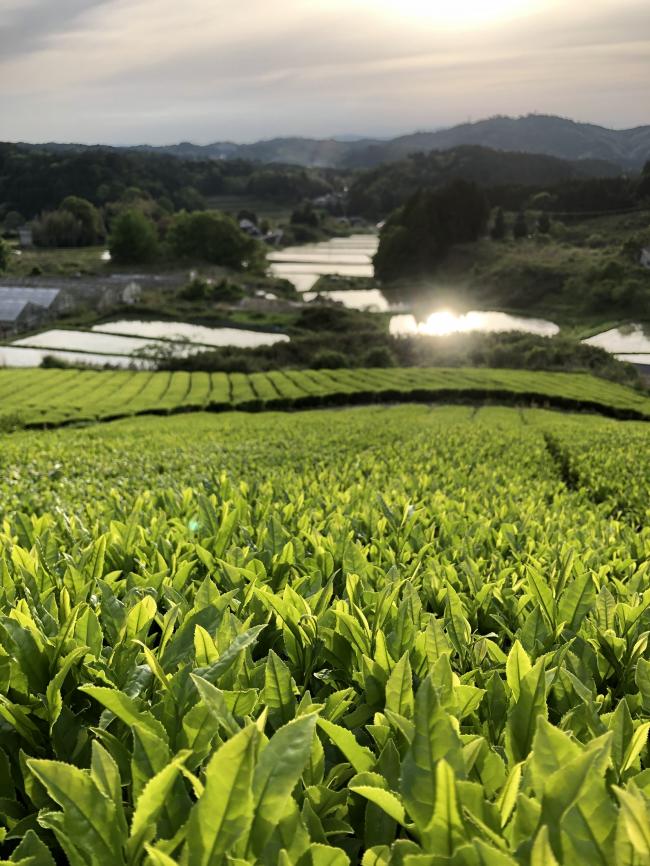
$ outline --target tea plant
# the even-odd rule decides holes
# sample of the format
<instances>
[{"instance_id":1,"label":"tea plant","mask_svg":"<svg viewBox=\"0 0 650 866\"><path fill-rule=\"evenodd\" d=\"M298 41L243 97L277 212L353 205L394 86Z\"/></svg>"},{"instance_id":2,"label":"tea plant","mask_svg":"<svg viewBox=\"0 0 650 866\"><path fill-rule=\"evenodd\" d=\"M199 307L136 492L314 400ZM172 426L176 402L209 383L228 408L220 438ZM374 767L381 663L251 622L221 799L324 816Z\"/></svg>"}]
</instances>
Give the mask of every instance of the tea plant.
<instances>
[{"instance_id":1,"label":"tea plant","mask_svg":"<svg viewBox=\"0 0 650 866\"><path fill-rule=\"evenodd\" d=\"M79 430L11 434L1 442L0 594L0 864L93 866L253 866L432 866L525 866L591 864L634 866L650 863L648 731L650 727L650 587L648 579L647 473L628 486L650 437L646 425L532 411L403 408L304 413L146 418Z\"/></svg>"}]
</instances>

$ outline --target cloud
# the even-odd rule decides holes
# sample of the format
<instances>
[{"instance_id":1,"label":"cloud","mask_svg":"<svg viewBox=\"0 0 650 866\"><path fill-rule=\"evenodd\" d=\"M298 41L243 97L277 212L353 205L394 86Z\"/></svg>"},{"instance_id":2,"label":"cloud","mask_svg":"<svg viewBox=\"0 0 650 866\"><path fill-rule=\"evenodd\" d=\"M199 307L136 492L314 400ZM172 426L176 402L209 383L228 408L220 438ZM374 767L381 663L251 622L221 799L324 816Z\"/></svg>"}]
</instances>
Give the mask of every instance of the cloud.
<instances>
[{"instance_id":1,"label":"cloud","mask_svg":"<svg viewBox=\"0 0 650 866\"><path fill-rule=\"evenodd\" d=\"M58 37L68 32L78 20L99 7L107 5L112 0L57 0L53 3L48 0L31 0L31 2L11 3L5 6L5 18L0 20L0 43L2 60L34 51L56 41Z\"/></svg>"},{"instance_id":2,"label":"cloud","mask_svg":"<svg viewBox=\"0 0 650 866\"><path fill-rule=\"evenodd\" d=\"M114 142L238 139L247 140L281 134L323 135L340 132L389 133L441 125L496 113L522 113L537 110L622 126L645 122L650 96L650 9L644 0L577 0L572 5L546 0L525 15L494 26L446 28L432 20L393 14L377 0L370 15L367 0L331 0L327 2L236 0L57 0L55 13L40 2L14 9L0 23L2 42L10 33L15 50L0 53L0 102L6 136L35 140L58 139Z\"/></svg>"}]
</instances>

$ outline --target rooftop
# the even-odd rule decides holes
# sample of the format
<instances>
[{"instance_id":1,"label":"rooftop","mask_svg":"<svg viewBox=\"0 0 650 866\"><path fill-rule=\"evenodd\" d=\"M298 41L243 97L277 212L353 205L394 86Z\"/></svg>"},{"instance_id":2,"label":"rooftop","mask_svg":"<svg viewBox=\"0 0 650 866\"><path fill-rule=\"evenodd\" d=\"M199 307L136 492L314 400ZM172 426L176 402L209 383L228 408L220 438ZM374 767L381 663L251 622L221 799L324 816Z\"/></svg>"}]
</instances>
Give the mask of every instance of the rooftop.
<instances>
[{"instance_id":1,"label":"rooftop","mask_svg":"<svg viewBox=\"0 0 650 866\"><path fill-rule=\"evenodd\" d=\"M0 322L13 322L17 320L29 302L26 300L19 300L5 299L0 296Z\"/></svg>"},{"instance_id":2,"label":"rooftop","mask_svg":"<svg viewBox=\"0 0 650 866\"><path fill-rule=\"evenodd\" d=\"M37 288L21 286L0 286L0 304L8 303L12 302L25 304L30 303L47 308L54 302L61 289L51 288Z\"/></svg>"}]
</instances>

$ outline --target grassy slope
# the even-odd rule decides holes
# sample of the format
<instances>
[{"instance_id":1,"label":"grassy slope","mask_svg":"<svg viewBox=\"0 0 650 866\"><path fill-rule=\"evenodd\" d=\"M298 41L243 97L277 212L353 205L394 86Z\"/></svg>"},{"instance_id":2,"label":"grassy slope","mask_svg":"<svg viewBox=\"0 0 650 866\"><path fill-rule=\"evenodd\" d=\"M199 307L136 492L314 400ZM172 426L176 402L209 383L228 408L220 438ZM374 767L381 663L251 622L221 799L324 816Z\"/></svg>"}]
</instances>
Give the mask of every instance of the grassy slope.
<instances>
[{"instance_id":1,"label":"grassy slope","mask_svg":"<svg viewBox=\"0 0 650 866\"><path fill-rule=\"evenodd\" d=\"M502 403L545 404L559 408L584 409L621 417L650 418L650 398L633 389L582 374L532 372L514 370L401 368L386 370L292 371L246 374L38 369L0 371L0 425L6 430L27 426L46 426L151 413L162 414L207 409L219 411L229 408L252 410L375 402L493 401Z\"/></svg>"}]
</instances>

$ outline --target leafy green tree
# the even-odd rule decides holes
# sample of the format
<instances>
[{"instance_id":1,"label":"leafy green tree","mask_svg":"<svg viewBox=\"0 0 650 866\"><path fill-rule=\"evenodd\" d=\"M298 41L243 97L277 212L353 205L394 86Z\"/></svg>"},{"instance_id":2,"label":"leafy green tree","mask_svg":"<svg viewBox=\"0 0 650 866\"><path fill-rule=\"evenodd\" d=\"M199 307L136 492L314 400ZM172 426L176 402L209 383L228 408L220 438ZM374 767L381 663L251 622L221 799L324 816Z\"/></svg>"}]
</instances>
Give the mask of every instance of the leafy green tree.
<instances>
[{"instance_id":1,"label":"leafy green tree","mask_svg":"<svg viewBox=\"0 0 650 866\"><path fill-rule=\"evenodd\" d=\"M4 218L3 225L4 232L8 235L12 235L16 234L19 228L24 225L26 221L23 215L17 211L13 210L8 212Z\"/></svg>"},{"instance_id":2,"label":"leafy green tree","mask_svg":"<svg viewBox=\"0 0 650 866\"><path fill-rule=\"evenodd\" d=\"M291 215L290 221L292 225L306 225L315 228L319 227L319 216L310 202L305 202L304 204L294 210Z\"/></svg>"},{"instance_id":3,"label":"leafy green tree","mask_svg":"<svg viewBox=\"0 0 650 866\"><path fill-rule=\"evenodd\" d=\"M650 160L648 160L644 167L638 188L638 198L640 199L650 198Z\"/></svg>"},{"instance_id":4,"label":"leafy green tree","mask_svg":"<svg viewBox=\"0 0 650 866\"><path fill-rule=\"evenodd\" d=\"M95 245L103 241L106 234L104 225L101 215L95 206L85 199L75 196L67 196L57 210L42 214L40 218L33 224L33 237L36 245L46 247L70 247Z\"/></svg>"},{"instance_id":5,"label":"leafy green tree","mask_svg":"<svg viewBox=\"0 0 650 866\"><path fill-rule=\"evenodd\" d=\"M68 196L62 202L59 209L73 215L80 225L79 245L93 245L102 242L106 235L104 224L100 212L89 200L76 196Z\"/></svg>"},{"instance_id":6,"label":"leafy green tree","mask_svg":"<svg viewBox=\"0 0 650 866\"><path fill-rule=\"evenodd\" d=\"M10 255L10 249L8 244L0 238L0 272L6 271L9 265Z\"/></svg>"},{"instance_id":7,"label":"leafy green tree","mask_svg":"<svg viewBox=\"0 0 650 866\"><path fill-rule=\"evenodd\" d=\"M493 240L504 240L506 233L506 226L504 212L502 208L499 208L495 216L495 220L490 233Z\"/></svg>"},{"instance_id":8,"label":"leafy green tree","mask_svg":"<svg viewBox=\"0 0 650 866\"><path fill-rule=\"evenodd\" d=\"M418 277L433 273L455 244L473 242L479 238L485 230L489 216L489 208L485 194L477 184L458 179L438 190L421 190L409 199L406 204L391 215L381 232L379 248L374 260L376 275L383 280L392 280L404 277Z\"/></svg>"},{"instance_id":9,"label":"leafy green tree","mask_svg":"<svg viewBox=\"0 0 650 866\"><path fill-rule=\"evenodd\" d=\"M335 350L323 349L313 356L311 367L315 369L338 369L348 367L348 360L344 354Z\"/></svg>"},{"instance_id":10,"label":"leafy green tree","mask_svg":"<svg viewBox=\"0 0 650 866\"><path fill-rule=\"evenodd\" d=\"M186 258L199 260L236 269L240 269L254 261L260 257L261 249L258 243L243 232L232 218L222 213L210 211L198 211L192 213L182 212L174 218L168 231L167 240L172 254L179 258Z\"/></svg>"},{"instance_id":11,"label":"leafy green tree","mask_svg":"<svg viewBox=\"0 0 650 866\"><path fill-rule=\"evenodd\" d=\"M362 357L361 361L362 367L370 367L387 368L396 366L397 361L395 356L388 346L376 346L369 349Z\"/></svg>"},{"instance_id":12,"label":"leafy green tree","mask_svg":"<svg viewBox=\"0 0 650 866\"><path fill-rule=\"evenodd\" d=\"M42 214L40 218L34 221L32 228L34 245L42 247L59 247L64 248L82 246L83 228L81 223L72 212L65 210L56 210L51 212Z\"/></svg>"},{"instance_id":13,"label":"leafy green tree","mask_svg":"<svg viewBox=\"0 0 650 866\"><path fill-rule=\"evenodd\" d=\"M513 228L513 236L515 240L519 240L528 237L528 228L525 215L523 211L520 211L517 215Z\"/></svg>"},{"instance_id":14,"label":"leafy green tree","mask_svg":"<svg viewBox=\"0 0 650 866\"><path fill-rule=\"evenodd\" d=\"M539 233L546 235L550 233L551 225L549 215L543 212L538 219L537 228Z\"/></svg>"},{"instance_id":15,"label":"leafy green tree","mask_svg":"<svg viewBox=\"0 0 650 866\"><path fill-rule=\"evenodd\" d=\"M154 223L138 210L127 210L120 214L113 224L109 244L112 260L118 264L132 264L149 263L155 260L159 254L159 245L157 231Z\"/></svg>"},{"instance_id":16,"label":"leafy green tree","mask_svg":"<svg viewBox=\"0 0 650 866\"><path fill-rule=\"evenodd\" d=\"M257 227L258 223L258 217L256 213L249 209L245 208L240 210L237 214L237 221L238 223L243 220L247 220Z\"/></svg>"}]
</instances>

